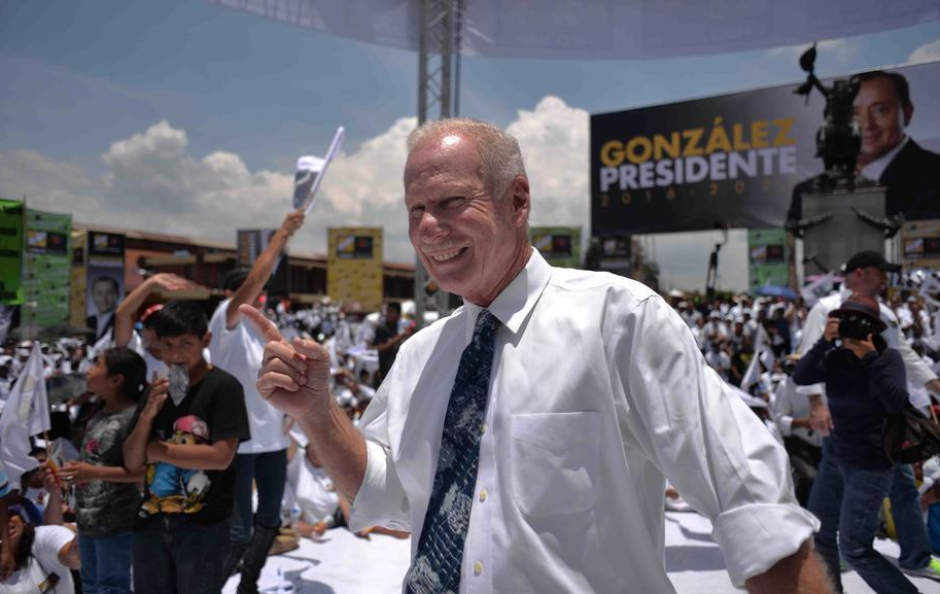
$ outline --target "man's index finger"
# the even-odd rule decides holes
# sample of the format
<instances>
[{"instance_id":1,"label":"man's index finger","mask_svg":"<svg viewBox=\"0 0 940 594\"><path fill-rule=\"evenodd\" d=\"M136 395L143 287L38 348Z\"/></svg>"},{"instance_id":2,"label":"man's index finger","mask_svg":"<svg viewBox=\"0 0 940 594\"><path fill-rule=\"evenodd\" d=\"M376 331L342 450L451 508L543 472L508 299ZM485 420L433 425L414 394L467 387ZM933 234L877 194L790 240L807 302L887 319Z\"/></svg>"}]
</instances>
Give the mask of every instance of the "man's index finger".
<instances>
[{"instance_id":1,"label":"man's index finger","mask_svg":"<svg viewBox=\"0 0 940 594\"><path fill-rule=\"evenodd\" d=\"M239 311L250 319L255 325L267 341L272 342L278 342L284 340L281 334L277 329L276 325L254 307L246 304L239 306Z\"/></svg>"}]
</instances>

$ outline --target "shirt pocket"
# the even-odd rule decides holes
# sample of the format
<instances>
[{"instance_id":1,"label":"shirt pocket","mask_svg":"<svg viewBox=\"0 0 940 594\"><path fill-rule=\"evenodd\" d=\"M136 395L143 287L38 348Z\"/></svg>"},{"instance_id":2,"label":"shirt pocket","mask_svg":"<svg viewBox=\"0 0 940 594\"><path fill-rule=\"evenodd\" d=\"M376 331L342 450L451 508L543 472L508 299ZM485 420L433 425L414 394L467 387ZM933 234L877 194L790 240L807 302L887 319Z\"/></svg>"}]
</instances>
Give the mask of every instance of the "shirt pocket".
<instances>
[{"instance_id":1,"label":"shirt pocket","mask_svg":"<svg viewBox=\"0 0 940 594\"><path fill-rule=\"evenodd\" d=\"M522 513L528 516L543 516L579 513L592 509L596 502L596 486L599 475L599 465L601 416L596 411L565 413L519 414L511 416L511 480L515 502Z\"/></svg>"}]
</instances>

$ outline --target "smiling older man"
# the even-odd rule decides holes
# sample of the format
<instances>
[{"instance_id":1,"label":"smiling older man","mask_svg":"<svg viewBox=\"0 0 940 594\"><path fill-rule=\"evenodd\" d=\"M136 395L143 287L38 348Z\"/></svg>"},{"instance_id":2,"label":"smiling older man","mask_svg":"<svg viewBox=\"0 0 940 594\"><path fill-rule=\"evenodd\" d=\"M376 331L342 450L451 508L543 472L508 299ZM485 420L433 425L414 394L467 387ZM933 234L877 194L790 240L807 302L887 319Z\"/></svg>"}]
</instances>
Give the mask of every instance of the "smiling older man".
<instances>
[{"instance_id":1,"label":"smiling older man","mask_svg":"<svg viewBox=\"0 0 940 594\"><path fill-rule=\"evenodd\" d=\"M455 119L429 123L412 133L404 177L410 239L425 266L441 287L465 298L464 308L416 334L404 346L356 432L327 390L328 355L313 342L283 342L273 325L248 307L244 309L269 337L259 389L272 403L297 419L314 443L335 482L354 502L350 524L356 529L374 524L412 532L412 563L402 588L409 593L673 593L664 569L664 476L700 511L712 519L734 583L755 592L829 592L828 584L808 542L818 523L794 502L786 454L744 405L706 365L685 323L649 288L621 277L551 267L528 243L529 186L516 140L493 127L476 121Z\"/></svg>"}]
</instances>

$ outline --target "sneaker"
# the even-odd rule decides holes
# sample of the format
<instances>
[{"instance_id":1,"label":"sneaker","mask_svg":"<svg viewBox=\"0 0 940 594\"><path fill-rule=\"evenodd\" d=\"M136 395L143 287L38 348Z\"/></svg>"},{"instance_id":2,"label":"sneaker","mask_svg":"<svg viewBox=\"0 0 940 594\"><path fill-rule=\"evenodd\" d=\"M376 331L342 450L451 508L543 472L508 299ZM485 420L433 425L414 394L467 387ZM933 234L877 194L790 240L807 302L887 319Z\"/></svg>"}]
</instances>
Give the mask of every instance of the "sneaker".
<instances>
[{"instance_id":1,"label":"sneaker","mask_svg":"<svg viewBox=\"0 0 940 594\"><path fill-rule=\"evenodd\" d=\"M902 571L910 576L927 578L940 581L940 559L931 556L930 562L924 567L917 569L903 569Z\"/></svg>"}]
</instances>

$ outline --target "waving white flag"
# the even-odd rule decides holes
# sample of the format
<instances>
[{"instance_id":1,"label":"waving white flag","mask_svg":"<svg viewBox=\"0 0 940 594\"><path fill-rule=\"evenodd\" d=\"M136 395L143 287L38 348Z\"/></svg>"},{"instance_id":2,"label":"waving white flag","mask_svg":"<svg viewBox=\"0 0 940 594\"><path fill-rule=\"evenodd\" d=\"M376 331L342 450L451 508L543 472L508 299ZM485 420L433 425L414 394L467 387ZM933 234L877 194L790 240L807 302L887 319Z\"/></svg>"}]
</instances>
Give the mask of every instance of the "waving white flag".
<instances>
[{"instance_id":1,"label":"waving white flag","mask_svg":"<svg viewBox=\"0 0 940 594\"><path fill-rule=\"evenodd\" d=\"M344 127L340 126L337 130L325 157L321 158L311 155L302 156L298 159L294 185L293 210L304 208L306 214L310 212L317 191L321 181L330 163L338 154L341 149L345 133Z\"/></svg>"},{"instance_id":2,"label":"waving white flag","mask_svg":"<svg viewBox=\"0 0 940 594\"><path fill-rule=\"evenodd\" d=\"M20 476L38 466L38 460L29 456L30 448L29 437L50 430L50 412L44 377L43 358L38 343L34 343L32 351L21 374L13 388L0 416L0 455L12 485L18 485Z\"/></svg>"},{"instance_id":3,"label":"waving white flag","mask_svg":"<svg viewBox=\"0 0 940 594\"><path fill-rule=\"evenodd\" d=\"M831 272L803 287L800 292L806 304L807 308L812 308L815 303L821 298L827 295L832 291L836 278L835 274Z\"/></svg>"}]
</instances>

